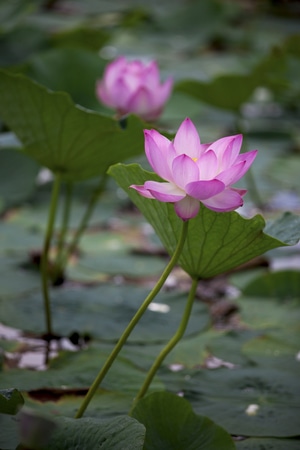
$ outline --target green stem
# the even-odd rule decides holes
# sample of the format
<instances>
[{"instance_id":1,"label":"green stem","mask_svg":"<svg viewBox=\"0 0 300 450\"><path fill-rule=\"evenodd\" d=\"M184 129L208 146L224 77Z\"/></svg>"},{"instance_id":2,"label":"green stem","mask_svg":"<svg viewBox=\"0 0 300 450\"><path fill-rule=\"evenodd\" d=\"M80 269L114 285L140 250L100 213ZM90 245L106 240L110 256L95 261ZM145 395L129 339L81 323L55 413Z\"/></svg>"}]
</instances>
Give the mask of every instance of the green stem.
<instances>
[{"instance_id":1,"label":"green stem","mask_svg":"<svg viewBox=\"0 0 300 450\"><path fill-rule=\"evenodd\" d=\"M65 187L65 199L63 215L61 228L58 242L57 247L57 255L55 265L58 272L61 268L63 270L62 262L62 258L65 241L66 235L68 228L69 219L70 215L72 198L73 188L73 183L68 182Z\"/></svg>"},{"instance_id":2,"label":"green stem","mask_svg":"<svg viewBox=\"0 0 300 450\"><path fill-rule=\"evenodd\" d=\"M46 319L46 327L47 333L50 337L52 334L51 312L48 286L48 255L53 232L54 225L59 193L61 181L61 178L59 174L56 174L53 183L52 192L48 217L48 221L45 236L41 262L42 289L44 302L44 306Z\"/></svg>"},{"instance_id":3,"label":"green stem","mask_svg":"<svg viewBox=\"0 0 300 450\"><path fill-rule=\"evenodd\" d=\"M146 298L130 322L103 366L91 386L84 400L75 417L80 419L85 411L96 391L98 387L121 350L127 339L147 309L150 304L162 287L178 260L183 248L187 234L189 221L183 222L183 223L180 237L173 255L158 281L152 290Z\"/></svg>"},{"instance_id":4,"label":"green stem","mask_svg":"<svg viewBox=\"0 0 300 450\"><path fill-rule=\"evenodd\" d=\"M63 270L67 263L70 256L75 250L82 235L86 228L94 209L100 195L104 189L107 177L105 174L101 179L98 187L94 191L91 197L84 215L79 226L76 231L71 242L68 247L66 251L61 258L61 266Z\"/></svg>"},{"instance_id":5,"label":"green stem","mask_svg":"<svg viewBox=\"0 0 300 450\"><path fill-rule=\"evenodd\" d=\"M161 351L152 366L148 372L145 380L143 384L134 401L130 414L131 414L132 410L136 404L146 393L157 371L166 357L182 338L184 334L190 317L195 296L196 290L198 283L198 279L193 279L191 287L184 312L179 326L176 332L165 347Z\"/></svg>"}]
</instances>

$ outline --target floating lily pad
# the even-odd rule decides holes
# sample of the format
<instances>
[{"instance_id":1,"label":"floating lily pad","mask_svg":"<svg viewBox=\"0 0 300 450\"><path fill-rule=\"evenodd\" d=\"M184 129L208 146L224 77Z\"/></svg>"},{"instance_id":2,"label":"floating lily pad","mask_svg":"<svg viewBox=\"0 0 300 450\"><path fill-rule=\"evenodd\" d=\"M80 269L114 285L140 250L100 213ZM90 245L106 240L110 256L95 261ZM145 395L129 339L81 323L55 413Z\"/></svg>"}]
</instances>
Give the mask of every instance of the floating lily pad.
<instances>
[{"instance_id":1,"label":"floating lily pad","mask_svg":"<svg viewBox=\"0 0 300 450\"><path fill-rule=\"evenodd\" d=\"M19 423L17 418L18 417L4 414L0 414L0 427L1 431L0 436L0 449L8 449L15 450L20 442L19 431Z\"/></svg>"},{"instance_id":2,"label":"floating lily pad","mask_svg":"<svg viewBox=\"0 0 300 450\"><path fill-rule=\"evenodd\" d=\"M108 357L112 349L105 346L102 350L98 345L78 352L61 352L57 358L51 360L48 370L40 371L36 371L24 369L11 369L1 372L1 384L5 390L13 385L18 387L19 391L45 390L47 399L52 399L51 393L51 389L70 390L72 395L72 390L80 389L86 392ZM119 392L126 395L130 394L133 397L140 388L145 378L145 371L137 367L131 362L121 355L119 355L108 374L104 379L100 388L110 391ZM165 388L164 384L156 376L149 390L161 390ZM47 395L47 388L49 392Z\"/></svg>"},{"instance_id":3,"label":"floating lily pad","mask_svg":"<svg viewBox=\"0 0 300 450\"><path fill-rule=\"evenodd\" d=\"M186 398L190 400L195 411L211 418L232 434L236 435L268 437L291 437L299 435L300 417L299 400L300 396L299 387L299 377L284 370L280 370L257 367L247 367L234 369L220 369L208 371L195 372L186 382L184 390ZM250 405L258 405L254 408L250 408Z\"/></svg>"},{"instance_id":4,"label":"floating lily pad","mask_svg":"<svg viewBox=\"0 0 300 450\"><path fill-rule=\"evenodd\" d=\"M42 247L43 239L43 235L34 229L27 229L16 223L6 222L0 221L0 255L8 254L23 255L31 250L34 250ZM9 264L9 257L8 262Z\"/></svg>"},{"instance_id":5,"label":"floating lily pad","mask_svg":"<svg viewBox=\"0 0 300 450\"><path fill-rule=\"evenodd\" d=\"M300 271L286 270L284 271L278 271L265 274L253 280L243 289L243 293L247 296L252 297L259 297L279 299L282 301L287 301L291 299L297 299L299 306L300 292Z\"/></svg>"},{"instance_id":6,"label":"floating lily pad","mask_svg":"<svg viewBox=\"0 0 300 450\"><path fill-rule=\"evenodd\" d=\"M40 290L41 284L40 276L36 273L30 272L22 267L24 260L24 258L8 256L0 256L0 275L1 279L0 294L0 299L5 298L7 302L12 297L21 295L25 296L34 291ZM5 304L0 302L0 310L1 322L2 320L2 314L4 317L4 312L6 308Z\"/></svg>"},{"instance_id":7,"label":"floating lily pad","mask_svg":"<svg viewBox=\"0 0 300 450\"><path fill-rule=\"evenodd\" d=\"M164 259L157 257L148 255L146 256L133 254L129 252L121 251L115 251L108 254L104 252L104 253L97 255L87 255L81 258L77 265L68 267L68 278L83 281L93 281L101 280L104 275L118 275L131 278L157 276L161 274L167 264Z\"/></svg>"},{"instance_id":8,"label":"floating lily pad","mask_svg":"<svg viewBox=\"0 0 300 450\"><path fill-rule=\"evenodd\" d=\"M256 337L245 342L242 348L243 353L248 356L254 361L257 361L261 364L276 366L279 368L283 367L291 370L291 367L296 366L296 356L300 349L300 328L298 324L298 328L294 329L288 328L284 328L277 330L267 330Z\"/></svg>"},{"instance_id":9,"label":"floating lily pad","mask_svg":"<svg viewBox=\"0 0 300 450\"><path fill-rule=\"evenodd\" d=\"M54 416L59 416L74 417L82 403L86 390L81 389L53 388L50 387L46 389L36 389L29 392L24 392L23 396L25 400L25 406L35 411L50 414ZM86 416L91 417L101 417L101 419L107 419L125 414L127 414L131 407L133 398L132 393L116 391L109 391L99 388L95 394L86 412Z\"/></svg>"},{"instance_id":10,"label":"floating lily pad","mask_svg":"<svg viewBox=\"0 0 300 450\"><path fill-rule=\"evenodd\" d=\"M46 228L50 198L49 186L44 186L39 188L39 192L35 194L34 202L27 203L14 211L13 215L8 219L7 223L12 224L17 224L31 230L44 231ZM112 216L117 214L117 210L120 205L120 200L112 195L106 195L105 198L101 197L95 207L92 215L87 226L100 226L107 223ZM81 186L84 191L83 199L76 195L72 200L71 211L69 221L69 227L73 229L78 227L87 208L87 203L92 195L92 189L87 189ZM61 226L63 211L63 199L61 196L58 206L57 212L56 229Z\"/></svg>"},{"instance_id":11,"label":"floating lily pad","mask_svg":"<svg viewBox=\"0 0 300 450\"><path fill-rule=\"evenodd\" d=\"M265 450L298 450L300 445L300 439L293 439L259 438L249 438L244 440L236 442L236 446L237 450L258 450L256 449Z\"/></svg>"},{"instance_id":12,"label":"floating lily pad","mask_svg":"<svg viewBox=\"0 0 300 450\"><path fill-rule=\"evenodd\" d=\"M300 316L299 305L299 300L292 300L285 303L274 299L273 300L262 295L255 297L242 297L237 301L241 311L240 314L241 321L248 326L255 329L266 329L290 327L296 327L299 323Z\"/></svg>"},{"instance_id":13,"label":"floating lily pad","mask_svg":"<svg viewBox=\"0 0 300 450\"><path fill-rule=\"evenodd\" d=\"M249 364L249 357L248 357L242 353L242 346L250 340L257 336L257 332L250 330L230 330L232 331L225 332L219 337L215 339L210 341L207 345L207 349L210 354L224 361L240 366Z\"/></svg>"},{"instance_id":14,"label":"floating lily pad","mask_svg":"<svg viewBox=\"0 0 300 450\"><path fill-rule=\"evenodd\" d=\"M52 289L50 293L54 328L55 332L67 336L74 331L82 333L87 333L96 338L108 341L114 341L118 339L121 331L125 328L149 293L149 290L132 286L119 286L104 284L94 288L85 289L81 287L72 289L62 288ZM130 337L130 342L164 342L170 338L176 330L180 322L187 298L187 293L160 293L155 300L155 303L162 306L156 310L148 310L140 321ZM20 329L40 333L44 332L44 318L43 303L41 293L7 299L3 295L0 299L1 320L5 324ZM186 335L201 332L210 322L207 307L199 302L195 302L193 312Z\"/></svg>"}]
</instances>

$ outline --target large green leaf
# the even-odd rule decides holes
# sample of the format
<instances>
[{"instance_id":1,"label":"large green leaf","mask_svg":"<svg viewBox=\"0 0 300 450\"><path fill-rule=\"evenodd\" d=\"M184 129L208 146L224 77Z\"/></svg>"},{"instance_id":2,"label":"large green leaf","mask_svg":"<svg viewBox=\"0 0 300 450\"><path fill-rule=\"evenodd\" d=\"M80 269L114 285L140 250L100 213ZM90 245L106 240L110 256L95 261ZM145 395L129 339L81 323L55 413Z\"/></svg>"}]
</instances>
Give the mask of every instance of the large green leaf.
<instances>
[{"instance_id":1,"label":"large green leaf","mask_svg":"<svg viewBox=\"0 0 300 450\"><path fill-rule=\"evenodd\" d=\"M36 178L39 169L39 165L21 151L13 148L7 149L0 149L0 198L4 200L4 204L6 208L20 203L28 199L34 192L36 185Z\"/></svg>"},{"instance_id":2,"label":"large green leaf","mask_svg":"<svg viewBox=\"0 0 300 450\"><path fill-rule=\"evenodd\" d=\"M143 146L142 122L135 116L128 117L126 129L121 128L118 121L95 112L87 110L75 105L67 94L62 92L53 92L27 78L22 75L13 75L1 70L0 75L0 114L2 119L18 137L23 144L25 153L55 173L60 173L66 180L77 181L94 177L105 173L110 165L141 153Z\"/></svg>"},{"instance_id":3,"label":"large green leaf","mask_svg":"<svg viewBox=\"0 0 300 450\"><path fill-rule=\"evenodd\" d=\"M234 450L235 446L231 438L226 431L211 421L209 418L197 415L193 411L190 404L186 400L168 392L156 392L139 401L132 414L138 421L145 425L146 429L146 434L144 450L171 450L175 449L194 450Z\"/></svg>"},{"instance_id":4,"label":"large green leaf","mask_svg":"<svg viewBox=\"0 0 300 450\"><path fill-rule=\"evenodd\" d=\"M179 261L182 268L193 277L208 278L227 271L273 248L290 244L295 244L300 234L299 230L300 218L288 214L281 223L280 231L275 227L268 227L273 231L271 236L263 233L265 222L262 216L257 215L251 219L245 219L236 212L222 213L216 213L202 206L196 218L190 220L187 240ZM173 254L177 243L182 223L181 219L175 214L173 205L147 199L141 196L134 190L128 187L132 184L143 184L146 180L159 178L154 174L145 171L138 165L127 165L117 164L109 169L109 173L113 176L121 187L127 192L129 196L153 227L169 254ZM298 222L298 229L290 229L288 225L292 219L294 225ZM275 237L279 231L284 238L284 242Z\"/></svg>"},{"instance_id":5,"label":"large green leaf","mask_svg":"<svg viewBox=\"0 0 300 450\"><path fill-rule=\"evenodd\" d=\"M72 450L77 449L94 450L98 448L102 450L123 450L127 448L134 450L142 450L144 441L145 429L143 425L139 423L134 419L127 416L122 416L105 421L92 418L73 419L60 417L58 429L54 432L47 446L47 450Z\"/></svg>"}]
</instances>

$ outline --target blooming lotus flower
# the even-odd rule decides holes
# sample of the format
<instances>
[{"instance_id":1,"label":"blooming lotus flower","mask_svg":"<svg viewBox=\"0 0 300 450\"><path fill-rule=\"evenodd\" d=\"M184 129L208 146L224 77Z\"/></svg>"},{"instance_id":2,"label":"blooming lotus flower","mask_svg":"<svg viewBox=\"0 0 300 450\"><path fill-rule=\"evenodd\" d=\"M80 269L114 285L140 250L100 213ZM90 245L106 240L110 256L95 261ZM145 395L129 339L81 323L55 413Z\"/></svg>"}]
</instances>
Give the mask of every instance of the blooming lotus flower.
<instances>
[{"instance_id":1,"label":"blooming lotus flower","mask_svg":"<svg viewBox=\"0 0 300 450\"><path fill-rule=\"evenodd\" d=\"M197 130L190 119L186 118L180 126L172 142L155 130L145 130L145 150L148 161L155 172L162 178L165 182L147 181L142 185L132 185L131 187L138 191L144 197L174 204L176 214L183 220L191 219L197 215L201 203L211 210L218 212L232 211L243 205L243 196L247 191L243 189L237 189L232 187L247 171L255 159L257 151L255 150L240 154L242 142L242 135L228 136L208 144L201 144Z\"/></svg>"},{"instance_id":2,"label":"blooming lotus flower","mask_svg":"<svg viewBox=\"0 0 300 450\"><path fill-rule=\"evenodd\" d=\"M161 113L165 104L171 93L173 81L170 77L162 85L160 82L158 65L155 61L145 64L139 60L127 61L122 55L106 67L103 78L97 82L96 91L98 98L107 106L113 109L116 109L119 115L123 115L129 113L133 113L139 116L145 120L155 120Z\"/></svg>"}]
</instances>

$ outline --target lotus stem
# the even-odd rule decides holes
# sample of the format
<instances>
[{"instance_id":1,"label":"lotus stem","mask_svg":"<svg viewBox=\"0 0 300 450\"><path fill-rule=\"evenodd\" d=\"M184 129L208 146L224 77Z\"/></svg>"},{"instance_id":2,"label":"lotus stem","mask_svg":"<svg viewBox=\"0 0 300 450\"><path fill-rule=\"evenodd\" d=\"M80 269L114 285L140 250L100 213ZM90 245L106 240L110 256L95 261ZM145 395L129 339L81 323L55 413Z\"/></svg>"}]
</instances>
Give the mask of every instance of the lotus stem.
<instances>
[{"instance_id":1,"label":"lotus stem","mask_svg":"<svg viewBox=\"0 0 300 450\"><path fill-rule=\"evenodd\" d=\"M164 360L171 351L177 344L183 336L186 330L191 313L194 301L196 290L198 283L198 279L193 279L190 291L188 297L186 305L180 324L176 332L167 344L162 350L159 354L152 366L148 372L145 380L133 403L130 413L131 414L134 407L139 400L144 397L156 373Z\"/></svg>"},{"instance_id":2,"label":"lotus stem","mask_svg":"<svg viewBox=\"0 0 300 450\"><path fill-rule=\"evenodd\" d=\"M61 178L60 174L56 174L53 183L47 226L45 234L43 249L41 260L41 266L42 288L46 321L46 328L48 336L52 337L52 323L50 303L49 293L48 278L48 257L50 245L53 233L59 193L60 189L61 182Z\"/></svg>"},{"instance_id":3,"label":"lotus stem","mask_svg":"<svg viewBox=\"0 0 300 450\"><path fill-rule=\"evenodd\" d=\"M63 212L62 223L60 232L57 247L57 255L55 265L55 271L54 280L64 268L62 261L66 235L67 234L70 215L72 199L73 187L73 183L68 182L65 187L65 197L64 208Z\"/></svg>"},{"instance_id":4,"label":"lotus stem","mask_svg":"<svg viewBox=\"0 0 300 450\"><path fill-rule=\"evenodd\" d=\"M178 260L183 249L187 234L189 221L183 221L181 233L174 253L159 279L154 287L148 295L130 322L103 366L91 386L84 400L75 417L76 418L81 418L95 393L98 387L102 381L133 330L155 297L159 292L164 284Z\"/></svg>"}]
</instances>

